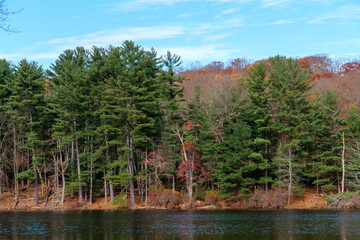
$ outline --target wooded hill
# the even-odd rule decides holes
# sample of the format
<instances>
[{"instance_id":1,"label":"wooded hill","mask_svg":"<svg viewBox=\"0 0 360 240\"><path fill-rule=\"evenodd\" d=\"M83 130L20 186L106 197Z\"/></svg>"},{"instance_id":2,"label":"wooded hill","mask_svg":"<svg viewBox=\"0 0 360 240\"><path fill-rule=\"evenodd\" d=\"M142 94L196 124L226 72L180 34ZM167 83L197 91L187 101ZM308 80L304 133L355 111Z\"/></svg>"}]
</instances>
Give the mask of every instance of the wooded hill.
<instances>
[{"instance_id":1,"label":"wooded hill","mask_svg":"<svg viewBox=\"0 0 360 240\"><path fill-rule=\"evenodd\" d=\"M225 199L247 199L255 189L263 189L265 195L272 189L286 189L289 203L293 194L301 194L303 187L315 187L318 192L360 190L360 88L360 66L358 62L338 63L325 56L312 56L296 60L278 56L252 63L244 59L236 59L226 66L220 62L185 70L180 68L180 57L169 52L164 56L158 56L155 50L147 51L129 40L119 47L85 49L81 47L63 52L46 72L37 63L22 60L15 66L5 60L0 60L0 154L0 194L4 191L10 191L18 199L21 187L35 187L37 206L39 190L52 189L59 203L63 203L67 193L76 196L80 203L105 195L105 202L112 201L118 196L129 196L131 205L135 205L135 194L145 203L165 192L177 195L186 192L190 205L193 198L203 198L207 189Z\"/></svg>"}]
</instances>

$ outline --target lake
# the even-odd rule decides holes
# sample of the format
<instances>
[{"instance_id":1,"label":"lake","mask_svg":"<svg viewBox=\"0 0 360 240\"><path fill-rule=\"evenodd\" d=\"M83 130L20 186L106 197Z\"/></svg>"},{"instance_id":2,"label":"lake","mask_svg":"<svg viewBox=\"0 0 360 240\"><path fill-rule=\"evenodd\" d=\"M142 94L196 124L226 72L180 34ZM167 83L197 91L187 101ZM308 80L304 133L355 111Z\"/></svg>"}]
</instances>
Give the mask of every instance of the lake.
<instances>
[{"instance_id":1,"label":"lake","mask_svg":"<svg viewBox=\"0 0 360 240\"><path fill-rule=\"evenodd\" d=\"M136 239L232 239L258 240L263 239L312 239L360 239L360 211L356 210L210 210L189 210L185 211L167 210L118 210L116 211L75 211L53 212L0 212L0 239Z\"/></svg>"}]
</instances>

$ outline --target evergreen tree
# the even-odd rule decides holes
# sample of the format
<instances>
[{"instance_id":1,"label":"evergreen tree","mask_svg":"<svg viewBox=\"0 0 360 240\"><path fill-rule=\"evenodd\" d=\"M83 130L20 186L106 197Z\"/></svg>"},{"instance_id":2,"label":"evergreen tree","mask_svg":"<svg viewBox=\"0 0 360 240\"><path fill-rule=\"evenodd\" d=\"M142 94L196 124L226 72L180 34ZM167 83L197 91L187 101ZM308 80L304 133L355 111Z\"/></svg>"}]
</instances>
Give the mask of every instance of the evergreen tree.
<instances>
[{"instance_id":1,"label":"evergreen tree","mask_svg":"<svg viewBox=\"0 0 360 240\"><path fill-rule=\"evenodd\" d=\"M356 107L352 107L346 120L347 126L347 131L346 133L348 141L347 145L348 147L346 161L346 181L349 188L356 190L360 190L360 112Z\"/></svg>"},{"instance_id":2,"label":"evergreen tree","mask_svg":"<svg viewBox=\"0 0 360 240\"><path fill-rule=\"evenodd\" d=\"M156 75L159 71L158 60L154 51L148 52L132 42L126 40L121 48L111 48L108 57L108 68L110 72L107 89L104 93L104 106L102 118L112 119L112 125L105 127L114 133L114 143L118 146L118 150L126 155L128 163L128 170L130 177L129 183L130 189L130 199L131 205L135 205L135 192L134 179L136 168L136 160L135 151L138 145L149 141L149 134L154 133L155 117L159 107L158 103L160 94L159 82Z\"/></svg>"},{"instance_id":3,"label":"evergreen tree","mask_svg":"<svg viewBox=\"0 0 360 240\"><path fill-rule=\"evenodd\" d=\"M39 169L40 169L44 160L43 155L40 149L42 146L43 122L43 114L45 106L44 96L45 92L44 75L41 67L40 67L34 62L29 62L23 58L15 69L14 76L9 83L9 88L11 95L8 101L7 110L8 114L12 116L12 123L14 130L14 143L18 145L18 149L24 152L28 152L28 157L31 157L35 179L36 205L39 206L38 179ZM16 140L16 132L19 134L24 136L19 144ZM14 161L19 161L16 156L14 153ZM19 129L15 129L19 126L23 126Z\"/></svg>"},{"instance_id":4,"label":"evergreen tree","mask_svg":"<svg viewBox=\"0 0 360 240\"><path fill-rule=\"evenodd\" d=\"M274 159L278 174L279 179L288 185L288 203L290 203L290 198L292 194L295 184L294 180L296 179L294 169L300 162L302 150L301 145L302 134L306 134L307 129L306 122L306 116L312 111L312 105L309 99L309 91L313 86L310 81L310 77L307 71L302 69L300 65L296 60L288 59L279 55L270 59L269 79L270 83L269 87L270 99L269 103L272 111L271 128L277 135L277 144L279 152ZM283 166L287 172L285 179L283 174L280 174L283 170ZM284 159L288 164L281 164Z\"/></svg>"},{"instance_id":5,"label":"evergreen tree","mask_svg":"<svg viewBox=\"0 0 360 240\"><path fill-rule=\"evenodd\" d=\"M85 123L86 114L88 107L88 90L87 79L88 53L84 48L79 47L74 50L65 50L59 57L51 67L53 72L51 73L52 77L51 98L51 109L57 113L58 123L66 124L62 127L69 129L73 139L72 148L75 147L77 178L77 180L73 179L69 186L78 189L79 202L83 203L83 196L82 187L86 185L81 176L81 168L79 139L81 138ZM72 160L74 156L72 155Z\"/></svg>"},{"instance_id":6,"label":"evergreen tree","mask_svg":"<svg viewBox=\"0 0 360 240\"><path fill-rule=\"evenodd\" d=\"M6 112L6 108L7 102L11 93L8 88L8 84L11 80L13 78L13 74L14 70L10 62L6 61L5 59L1 59L0 62L0 140L0 151L1 155L0 160L0 197L3 191L2 187L5 183L10 177L12 173L9 169L12 169L12 160L13 162L12 149L14 148L12 138L11 132L11 128L9 128L9 116Z\"/></svg>"},{"instance_id":7,"label":"evergreen tree","mask_svg":"<svg viewBox=\"0 0 360 240\"><path fill-rule=\"evenodd\" d=\"M250 191L250 186L254 186L256 181L252 175L253 171L257 169L257 167L255 163L248 158L252 153L250 141L251 141L251 128L244 122L234 123L230 120L224 121L224 129L226 133L224 140L221 144L221 151L223 154L219 157L220 159L216 168L214 175L217 180L216 184L217 184L223 193L223 195L228 197L232 196L234 192L239 191L239 197L246 197Z\"/></svg>"},{"instance_id":8,"label":"evergreen tree","mask_svg":"<svg viewBox=\"0 0 360 240\"><path fill-rule=\"evenodd\" d=\"M180 56L179 56L168 51L166 55L162 57L163 70L161 72L159 78L162 84L162 108L165 111L161 125L163 125L162 134L162 138L163 146L167 152L168 160L168 171L170 176L172 176L172 189L175 190L175 182L177 173L176 169L181 160L181 156L176 149L180 149L181 147L179 142L172 129L181 126L183 122L184 113L179 104L184 101L183 95L184 87L180 86L186 78L175 74L182 62Z\"/></svg>"},{"instance_id":9,"label":"evergreen tree","mask_svg":"<svg viewBox=\"0 0 360 240\"><path fill-rule=\"evenodd\" d=\"M258 168L264 172L264 176L260 177L258 181L259 184L264 184L266 193L268 193L269 183L273 182L272 178L269 173L271 154L271 147L273 147L271 141L272 134L270 118L271 120L270 98L268 88L271 81L266 80L267 74L267 65L264 61L251 68L247 80L248 96L250 100L250 105L248 111L250 116L247 120L253 123L253 139L254 137L253 146L254 152L249 157L254 159L258 164Z\"/></svg>"},{"instance_id":10,"label":"evergreen tree","mask_svg":"<svg viewBox=\"0 0 360 240\"><path fill-rule=\"evenodd\" d=\"M315 184L318 192L320 185L322 190L333 190L337 187L333 184L339 179L335 176L338 176L340 171L339 164L340 157L337 153L342 147L339 140L340 138L340 132L341 120L339 117L339 111L337 107L337 95L335 91L327 90L324 96L317 101L316 105L307 120L309 130L307 135L302 137L302 146L309 160L305 169L304 175L312 181L312 184Z\"/></svg>"}]
</instances>

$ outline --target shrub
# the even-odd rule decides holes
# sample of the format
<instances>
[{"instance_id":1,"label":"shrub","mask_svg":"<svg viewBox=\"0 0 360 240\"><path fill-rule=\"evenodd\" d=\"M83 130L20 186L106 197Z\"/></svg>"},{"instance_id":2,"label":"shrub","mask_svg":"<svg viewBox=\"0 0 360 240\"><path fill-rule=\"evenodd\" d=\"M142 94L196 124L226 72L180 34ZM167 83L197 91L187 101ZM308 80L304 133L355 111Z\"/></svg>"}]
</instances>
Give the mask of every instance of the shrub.
<instances>
[{"instance_id":1,"label":"shrub","mask_svg":"<svg viewBox=\"0 0 360 240\"><path fill-rule=\"evenodd\" d=\"M206 203L212 205L216 205L218 204L220 200L219 196L217 192L213 190L208 190L210 191L206 191L205 200Z\"/></svg>"},{"instance_id":2,"label":"shrub","mask_svg":"<svg viewBox=\"0 0 360 240\"><path fill-rule=\"evenodd\" d=\"M193 195L195 198L196 199L201 200L205 200L206 196L206 192L208 192L203 189L198 189L197 191L193 193Z\"/></svg>"},{"instance_id":3,"label":"shrub","mask_svg":"<svg viewBox=\"0 0 360 240\"><path fill-rule=\"evenodd\" d=\"M127 207L127 194L124 192L119 193L116 197L115 197L111 203L112 205L122 207Z\"/></svg>"},{"instance_id":4,"label":"shrub","mask_svg":"<svg viewBox=\"0 0 360 240\"><path fill-rule=\"evenodd\" d=\"M348 192L344 192L342 193L338 193L336 194L330 193L330 195L324 195L324 199L329 203L331 204L337 202L345 200L351 197L352 197L353 193Z\"/></svg>"},{"instance_id":5,"label":"shrub","mask_svg":"<svg viewBox=\"0 0 360 240\"><path fill-rule=\"evenodd\" d=\"M327 195L323 196L324 198L332 208L360 208L360 195L356 192L345 192L341 193L337 193L337 194L330 193L330 195Z\"/></svg>"},{"instance_id":6,"label":"shrub","mask_svg":"<svg viewBox=\"0 0 360 240\"><path fill-rule=\"evenodd\" d=\"M163 206L167 208L174 208L179 205L180 201L180 196L179 192L170 190L168 189L164 189L159 193L158 202L161 206Z\"/></svg>"},{"instance_id":7,"label":"shrub","mask_svg":"<svg viewBox=\"0 0 360 240\"><path fill-rule=\"evenodd\" d=\"M355 194L350 198L348 199L344 205L344 208L359 209L360 207L360 195L356 194Z\"/></svg>"},{"instance_id":8,"label":"shrub","mask_svg":"<svg viewBox=\"0 0 360 240\"><path fill-rule=\"evenodd\" d=\"M77 200L79 199L71 199L67 202L67 206L70 208L77 208L81 207L81 203Z\"/></svg>"},{"instance_id":9,"label":"shrub","mask_svg":"<svg viewBox=\"0 0 360 240\"><path fill-rule=\"evenodd\" d=\"M182 194L181 192L180 199L180 203L184 204L185 206L189 206L189 196L187 192L183 192ZM195 201L195 199L193 196L192 198L192 203L196 202Z\"/></svg>"},{"instance_id":10,"label":"shrub","mask_svg":"<svg viewBox=\"0 0 360 240\"><path fill-rule=\"evenodd\" d=\"M279 188L275 189L273 189L269 191L267 195L266 194L265 190L255 190L253 194L248 199L248 206L252 208L283 208L287 203L287 191L283 189Z\"/></svg>"},{"instance_id":11,"label":"shrub","mask_svg":"<svg viewBox=\"0 0 360 240\"><path fill-rule=\"evenodd\" d=\"M300 197L301 196L305 193L305 189L299 186L296 186L293 190L293 194Z\"/></svg>"},{"instance_id":12,"label":"shrub","mask_svg":"<svg viewBox=\"0 0 360 240\"><path fill-rule=\"evenodd\" d=\"M331 184L328 184L326 185L321 186L322 191L326 191L324 192L335 190L336 188L337 187Z\"/></svg>"}]
</instances>

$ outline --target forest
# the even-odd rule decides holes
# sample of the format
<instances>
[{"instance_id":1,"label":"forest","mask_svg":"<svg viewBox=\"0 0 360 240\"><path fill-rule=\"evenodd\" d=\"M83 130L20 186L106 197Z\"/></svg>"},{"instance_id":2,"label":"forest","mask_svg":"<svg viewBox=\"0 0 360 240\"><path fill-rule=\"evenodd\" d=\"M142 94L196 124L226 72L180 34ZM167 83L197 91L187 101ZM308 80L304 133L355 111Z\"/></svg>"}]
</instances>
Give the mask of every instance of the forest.
<instances>
[{"instance_id":1,"label":"forest","mask_svg":"<svg viewBox=\"0 0 360 240\"><path fill-rule=\"evenodd\" d=\"M231 201L246 201L256 194L265 196L283 193L288 205L294 196L301 195L305 188L312 188L318 193L360 192L360 61L335 61L324 54L295 59L279 56L253 62L243 58L232 60L228 63L214 62L204 66L194 64L185 69L181 64L181 56L168 52L162 57L153 49L148 51L131 41L125 41L121 46L95 47L88 49L81 47L63 52L51 66L49 70L45 70L35 62L24 59L15 65L4 59L0 61L0 194L10 192L16 200L22 195L21 189L34 188L35 205L39 206L39 195L49 193L58 204L62 204L68 199L76 199L81 204L87 201L90 205L100 197L105 197L105 203L130 204L162 204L170 207L180 203L181 199L190 206L197 199L227 199Z\"/></svg>"}]
</instances>

